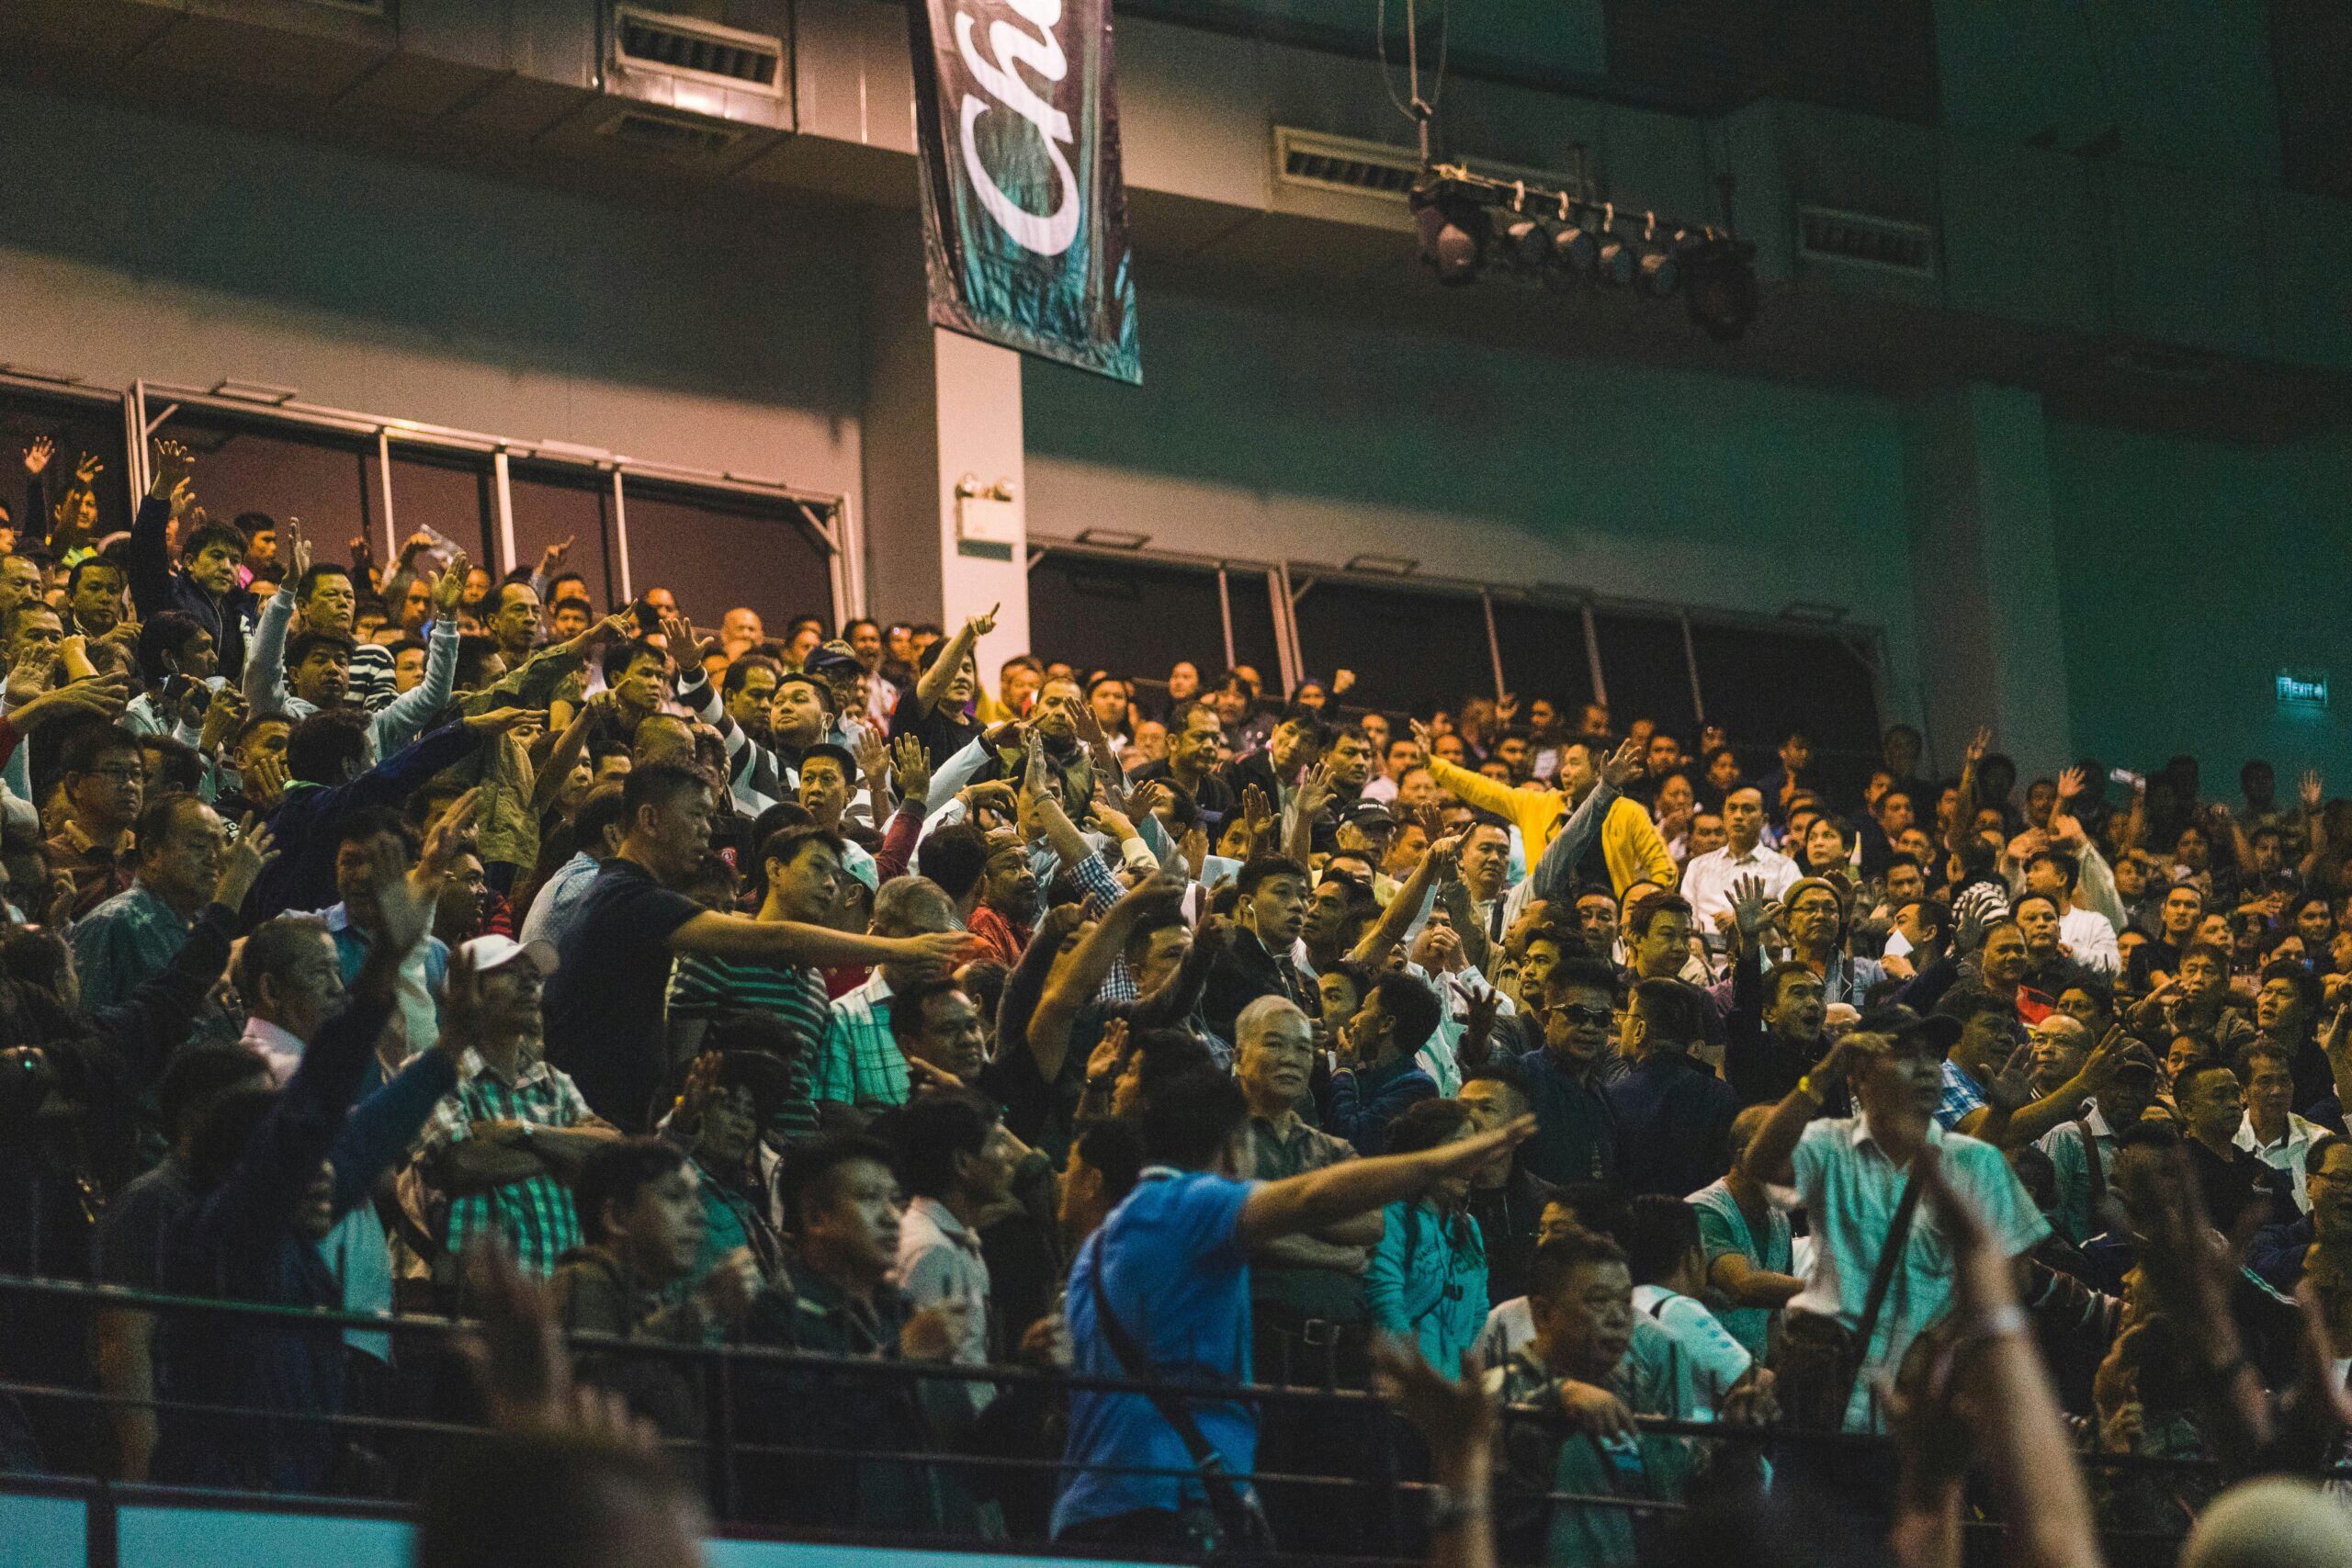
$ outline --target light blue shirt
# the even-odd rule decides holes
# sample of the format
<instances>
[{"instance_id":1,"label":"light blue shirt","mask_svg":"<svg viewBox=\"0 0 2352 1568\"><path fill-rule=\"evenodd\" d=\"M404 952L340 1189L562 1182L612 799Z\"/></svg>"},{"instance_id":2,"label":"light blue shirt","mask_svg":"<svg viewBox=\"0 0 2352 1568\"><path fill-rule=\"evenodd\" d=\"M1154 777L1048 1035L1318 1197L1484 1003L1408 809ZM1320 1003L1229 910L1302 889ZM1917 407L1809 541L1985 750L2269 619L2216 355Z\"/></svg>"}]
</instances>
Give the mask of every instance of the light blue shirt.
<instances>
[{"instance_id":1,"label":"light blue shirt","mask_svg":"<svg viewBox=\"0 0 2352 1568\"><path fill-rule=\"evenodd\" d=\"M582 850L558 868L536 892L516 939L525 943L543 940L559 946L576 920L581 905L594 884L600 863Z\"/></svg>"},{"instance_id":2,"label":"light blue shirt","mask_svg":"<svg viewBox=\"0 0 2352 1568\"><path fill-rule=\"evenodd\" d=\"M1102 1292L1113 1311L1152 1364L1144 1376L1227 1388L1252 1381L1249 1267L1238 1229L1252 1184L1213 1174L1152 1167L1078 1256L1070 1273L1065 1306L1080 1376L1118 1379L1131 1375L1097 1323L1093 1279L1103 1270ZM1173 1510L1203 1494L1182 1440L1144 1395L1071 1392L1065 1462L1068 1483L1052 1516L1056 1537L1089 1520L1145 1509ZM1202 1402L1191 1407L1201 1432L1237 1477L1254 1470L1257 1430L1254 1411L1242 1402ZM1110 1472L1091 1466L1132 1467L1170 1473Z\"/></svg>"}]
</instances>

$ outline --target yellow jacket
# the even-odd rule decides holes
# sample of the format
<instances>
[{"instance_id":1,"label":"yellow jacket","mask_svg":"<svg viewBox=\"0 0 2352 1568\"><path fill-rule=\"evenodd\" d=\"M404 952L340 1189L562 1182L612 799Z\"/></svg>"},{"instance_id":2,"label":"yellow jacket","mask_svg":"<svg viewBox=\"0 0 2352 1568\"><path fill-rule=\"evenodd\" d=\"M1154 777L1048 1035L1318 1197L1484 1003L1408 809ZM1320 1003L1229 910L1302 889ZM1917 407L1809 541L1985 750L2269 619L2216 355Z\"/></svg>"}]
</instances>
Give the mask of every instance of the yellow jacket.
<instances>
[{"instance_id":1,"label":"yellow jacket","mask_svg":"<svg viewBox=\"0 0 2352 1568\"><path fill-rule=\"evenodd\" d=\"M1569 812L1566 795L1551 789L1509 786L1446 761L1431 758L1428 763L1437 783L1466 804L1506 818L1519 829L1531 866L1555 836ZM1612 802L1601 825L1600 840L1605 863L1619 897L1636 882L1646 880L1672 889L1679 876L1664 840L1645 809L1630 799L1621 797Z\"/></svg>"}]
</instances>

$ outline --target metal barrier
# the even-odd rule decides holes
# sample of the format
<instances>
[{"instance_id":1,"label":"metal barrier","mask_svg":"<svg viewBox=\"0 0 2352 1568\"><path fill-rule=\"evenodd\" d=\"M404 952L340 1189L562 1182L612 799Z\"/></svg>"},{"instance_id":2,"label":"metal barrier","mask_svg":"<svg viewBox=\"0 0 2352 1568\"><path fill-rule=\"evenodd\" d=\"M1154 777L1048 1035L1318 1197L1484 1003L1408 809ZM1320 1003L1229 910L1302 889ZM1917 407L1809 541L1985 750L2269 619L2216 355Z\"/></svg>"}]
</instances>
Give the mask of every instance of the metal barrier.
<instances>
[{"instance_id":1,"label":"metal barrier","mask_svg":"<svg viewBox=\"0 0 2352 1568\"><path fill-rule=\"evenodd\" d=\"M664 1432L663 1441L684 1466L703 1475L715 1515L733 1533L755 1539L825 1540L914 1550L1051 1550L1033 1508L1023 1529L921 1529L796 1518L744 1480L746 1465L890 1466L922 1474L928 1486L991 1492L1027 1476L1048 1502L1067 1464L1046 1417L1069 1393L1162 1394L1192 1402L1251 1404L1264 1416L1306 1418L1321 1433L1371 1435L1370 1448L1345 1444L1328 1471L1259 1470L1244 1477L1270 1495L1284 1491L1330 1499L1340 1550L1328 1540L1284 1540L1285 1558L1418 1562L1427 1483L1419 1472L1417 1440L1375 1396L1358 1391L1252 1384L1205 1392L1198 1383L1137 1382L1012 1366L978 1368L828 1355L746 1345L686 1345L582 1334L566 1337L586 1376L609 1382L626 1363L653 1363L691 1381L703 1420L698 1433ZM384 1316L124 1290L74 1281L0 1275L0 1326L22 1302L238 1318L323 1334L361 1329L399 1341L412 1380L397 1410L284 1411L107 1393L84 1368L60 1368L56 1378L0 1377L0 1395L40 1414L144 1408L164 1415L276 1423L365 1437L392 1451L385 1485L332 1505L398 1519L428 1464L485 1430L454 1353L454 1337L473 1332L470 1321L424 1314ZM992 1452L968 1447L815 1444L764 1440L743 1434L747 1377L753 1403L795 1378L881 1384L917 1399L924 1388L982 1382L1038 1404L1035 1452ZM1828 1495L1864 1530L1883 1520L1896 1460L1892 1442L1877 1437L1640 1418L1645 1436L1683 1438L1714 1452L1757 1450L1782 1478L1795 1472L1843 1481ZM1604 1510L1645 1518L1685 1515L1687 1499L1546 1489L1518 1492L1523 1508ZM2216 1461L2096 1453L2081 1456L2092 1469L2204 1490L2219 1482ZM2111 1529L2105 1539L2140 1562L2177 1543L2187 1528L2184 1510L2176 1529ZM1509 1427L1565 1426L1560 1412L1517 1405L1502 1413ZM1189 1477L1193 1470L1096 1464L1096 1472ZM144 1486L139 1495L263 1497ZM1998 1533L1998 1521L1973 1518L1972 1532ZM85 1472L103 1485L121 1484L93 1467ZM303 1509L327 1505L305 1494Z\"/></svg>"}]
</instances>

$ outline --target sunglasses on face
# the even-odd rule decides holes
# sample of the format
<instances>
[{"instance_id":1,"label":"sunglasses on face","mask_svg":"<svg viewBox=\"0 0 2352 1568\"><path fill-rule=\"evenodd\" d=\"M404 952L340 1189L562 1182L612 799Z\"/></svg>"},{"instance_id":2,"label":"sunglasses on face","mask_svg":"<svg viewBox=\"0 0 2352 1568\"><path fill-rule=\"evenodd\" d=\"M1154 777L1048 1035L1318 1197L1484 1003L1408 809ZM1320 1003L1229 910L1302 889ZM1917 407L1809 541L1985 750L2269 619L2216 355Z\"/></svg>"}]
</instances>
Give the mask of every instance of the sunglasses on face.
<instances>
[{"instance_id":1,"label":"sunglasses on face","mask_svg":"<svg viewBox=\"0 0 2352 1568\"><path fill-rule=\"evenodd\" d=\"M1604 1008L1591 1008L1577 1004L1562 1004L1545 1009L1546 1016L1559 1019L1572 1028L1596 1024L1607 1024L1612 1018L1611 1010Z\"/></svg>"}]
</instances>

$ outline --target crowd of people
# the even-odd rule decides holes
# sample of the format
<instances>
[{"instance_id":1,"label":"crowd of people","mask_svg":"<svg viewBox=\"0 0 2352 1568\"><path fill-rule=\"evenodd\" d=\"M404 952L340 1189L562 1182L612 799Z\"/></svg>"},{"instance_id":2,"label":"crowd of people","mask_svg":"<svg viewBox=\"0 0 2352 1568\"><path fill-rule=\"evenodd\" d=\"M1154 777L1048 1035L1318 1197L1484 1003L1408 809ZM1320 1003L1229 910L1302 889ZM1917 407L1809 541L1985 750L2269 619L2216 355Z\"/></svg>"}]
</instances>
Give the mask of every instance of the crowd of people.
<instances>
[{"instance_id":1,"label":"crowd of people","mask_svg":"<svg viewBox=\"0 0 2352 1568\"><path fill-rule=\"evenodd\" d=\"M127 534L99 533L87 462L55 508L37 500L1 555L0 1272L123 1291L0 1291L0 1467L291 1494L413 1494L431 1458L395 1418L479 1416L481 1398L401 1316L512 1314L519 1288L582 1341L581 1376L743 1523L1063 1544L1112 1556L1264 1548L1597 1566L1673 1561L1704 1532L1769 1517L1792 1562L1854 1550L1956 1563L1963 1516L2002 1520L2018 1561L2093 1562L2098 1536L2181 1535L2198 1517L2352 1538L2335 1500L2272 1480L2261 1509L2209 1504L2244 1476L2326 1471L2342 1454L2352 1315L2352 807L2307 771L2290 802L2259 761L2219 800L2186 755L2144 776L2086 760L2029 779L1980 732L1943 778L1905 726L1841 788L1794 728L1769 753L1590 705L1472 695L1444 712L1391 712L1343 671L1280 694L1250 669L1107 671L1027 655L979 669L992 615L944 628L728 610L707 633L662 588L605 615L560 547L501 577L422 534L393 560L327 561L297 519L233 512L168 441ZM1382 1382L1411 1425L1361 1401L1240 1394L1245 1384L1356 1392ZM332 1321L168 1306L158 1294L350 1314ZM742 1351L720 1391L709 1353Z\"/></svg>"}]
</instances>

